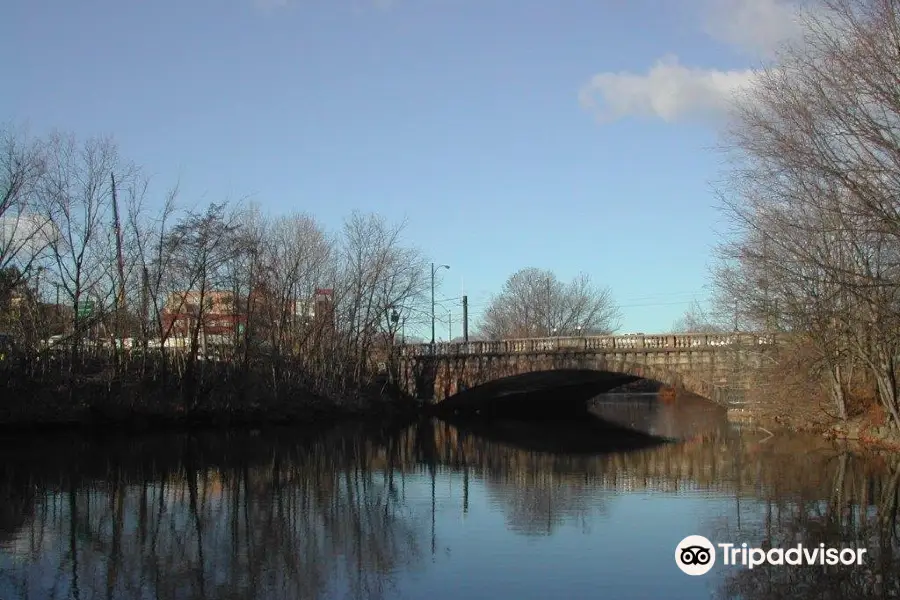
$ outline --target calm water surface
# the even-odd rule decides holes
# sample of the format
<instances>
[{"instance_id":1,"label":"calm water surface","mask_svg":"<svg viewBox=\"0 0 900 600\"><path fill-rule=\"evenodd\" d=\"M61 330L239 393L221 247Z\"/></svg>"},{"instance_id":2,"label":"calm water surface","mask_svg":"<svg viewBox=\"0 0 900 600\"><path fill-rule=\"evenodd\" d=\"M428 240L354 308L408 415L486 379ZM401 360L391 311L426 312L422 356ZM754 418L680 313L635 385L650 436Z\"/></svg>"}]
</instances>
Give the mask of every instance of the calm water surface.
<instances>
[{"instance_id":1,"label":"calm water surface","mask_svg":"<svg viewBox=\"0 0 900 600\"><path fill-rule=\"evenodd\" d=\"M900 598L900 528L897 521L900 458L857 456L815 438L779 435L727 426L720 411L699 400L665 404L653 396L609 396L595 403L594 413L639 430L679 439L676 443L625 452L597 442L597 432L589 427L548 423L473 430L428 422L389 432L359 427L314 433L292 430L97 441L74 437L29 441L0 439L0 599L191 598L205 599L280 598L536 599L555 598ZM867 547L867 562L860 567L736 567L717 564L706 576L690 577L675 567L675 546L691 533L716 541L787 547L795 544Z\"/></svg>"}]
</instances>

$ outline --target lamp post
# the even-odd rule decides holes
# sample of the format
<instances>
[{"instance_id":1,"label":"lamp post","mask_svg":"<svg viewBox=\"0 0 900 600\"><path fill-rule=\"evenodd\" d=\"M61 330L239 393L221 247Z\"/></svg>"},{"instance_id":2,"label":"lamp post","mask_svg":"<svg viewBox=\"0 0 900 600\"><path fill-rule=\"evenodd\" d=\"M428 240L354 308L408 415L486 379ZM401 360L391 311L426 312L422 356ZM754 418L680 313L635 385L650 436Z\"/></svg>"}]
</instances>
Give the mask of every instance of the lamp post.
<instances>
[{"instance_id":1,"label":"lamp post","mask_svg":"<svg viewBox=\"0 0 900 600\"><path fill-rule=\"evenodd\" d=\"M392 347L394 344L394 340L400 318L399 312L397 311L396 307L391 306L389 309L389 328L390 342Z\"/></svg>"},{"instance_id":2,"label":"lamp post","mask_svg":"<svg viewBox=\"0 0 900 600\"><path fill-rule=\"evenodd\" d=\"M734 309L734 318L733 329L736 334L738 330L738 299L733 297Z\"/></svg>"},{"instance_id":3,"label":"lamp post","mask_svg":"<svg viewBox=\"0 0 900 600\"><path fill-rule=\"evenodd\" d=\"M451 266L444 264L436 266L431 262L431 344L435 345L435 274L438 269L445 268L449 270Z\"/></svg>"},{"instance_id":4,"label":"lamp post","mask_svg":"<svg viewBox=\"0 0 900 600\"><path fill-rule=\"evenodd\" d=\"M35 300L39 310L40 305L41 301L41 289L40 285L42 276L44 271L44 266L39 266L36 270Z\"/></svg>"}]
</instances>

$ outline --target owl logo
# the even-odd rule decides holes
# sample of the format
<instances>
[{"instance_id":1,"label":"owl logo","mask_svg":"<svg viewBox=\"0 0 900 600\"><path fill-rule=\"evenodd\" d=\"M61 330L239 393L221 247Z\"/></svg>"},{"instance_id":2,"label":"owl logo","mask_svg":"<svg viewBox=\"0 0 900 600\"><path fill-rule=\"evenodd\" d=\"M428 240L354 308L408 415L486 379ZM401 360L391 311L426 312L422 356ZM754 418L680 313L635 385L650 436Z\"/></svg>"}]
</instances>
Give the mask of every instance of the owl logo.
<instances>
[{"instance_id":1,"label":"owl logo","mask_svg":"<svg viewBox=\"0 0 900 600\"><path fill-rule=\"evenodd\" d=\"M675 552L675 560L678 567L686 574L696 576L706 574L715 565L715 548L713 542L702 536L692 535L683 539L677 546Z\"/></svg>"}]
</instances>

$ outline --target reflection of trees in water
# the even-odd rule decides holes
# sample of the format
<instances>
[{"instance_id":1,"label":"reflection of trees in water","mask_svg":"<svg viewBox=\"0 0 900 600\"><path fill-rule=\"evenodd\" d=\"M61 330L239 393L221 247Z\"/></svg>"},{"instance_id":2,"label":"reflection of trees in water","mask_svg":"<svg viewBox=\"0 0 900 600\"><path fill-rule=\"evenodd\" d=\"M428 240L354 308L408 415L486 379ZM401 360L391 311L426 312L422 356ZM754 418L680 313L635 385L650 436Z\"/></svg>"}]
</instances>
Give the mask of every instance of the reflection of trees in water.
<instances>
[{"instance_id":1,"label":"reflection of trees in water","mask_svg":"<svg viewBox=\"0 0 900 600\"><path fill-rule=\"evenodd\" d=\"M342 445L324 442L294 452L272 453L271 459L261 464L238 463L212 469L188 449L179 468L153 472L123 469L112 471L101 481L52 480L41 483L35 514L16 534L16 563L4 565L0 554L0 589L16 590L19 597L128 598L312 598L335 594L335 585L347 589L348 596L371 598L382 596L393 572L418 560L420 538L428 532L405 516L398 487L391 477L369 471L366 443Z\"/></svg>"},{"instance_id":2,"label":"reflection of trees in water","mask_svg":"<svg viewBox=\"0 0 900 600\"><path fill-rule=\"evenodd\" d=\"M2 471L0 471L0 547L7 543L17 529L24 525L33 515L34 505L35 500L33 490L23 486L12 480L2 476Z\"/></svg>"},{"instance_id":3,"label":"reflection of trees in water","mask_svg":"<svg viewBox=\"0 0 900 600\"><path fill-rule=\"evenodd\" d=\"M392 573L416 565L431 532L426 513L417 521L402 496L404 472L463 471L462 506L466 506L468 482L479 478L513 530L528 534L552 534L564 524L583 526L606 507L596 492L695 490L765 503L769 515L749 526L743 518L740 534L724 532L720 539L768 539L777 547L796 539L818 540L830 536L865 540L871 556L871 574L857 568L843 570L834 577L859 578L830 582L875 594L875 572L882 575L881 589L896 589L898 461L839 457L830 442L795 436L736 435L720 431L675 444L635 452L589 456L527 451L471 435L445 424L422 424L395 435L337 431L314 442L297 441L297 434L156 438L113 447L92 443L21 453L14 460L0 455L0 544L13 545L15 558L0 553L0 598L46 597L55 585L58 597L316 598L346 590L351 597L376 597L387 592ZM772 596L803 593L800 584L823 591L818 568L736 571L723 595ZM14 541L2 533L15 528Z\"/></svg>"},{"instance_id":4,"label":"reflection of trees in water","mask_svg":"<svg viewBox=\"0 0 900 600\"><path fill-rule=\"evenodd\" d=\"M503 507L508 528L513 531L529 535L551 535L562 525L577 523L586 531L589 526L590 518L598 513L602 514L606 512L604 504L598 504L593 486L571 481L557 480L552 475L501 480L493 479L489 480L486 487L489 497Z\"/></svg>"},{"instance_id":5,"label":"reflection of trees in water","mask_svg":"<svg viewBox=\"0 0 900 600\"><path fill-rule=\"evenodd\" d=\"M548 533L563 522L589 516L591 509L601 510L605 507L590 498L598 490L613 492L643 491L686 492L732 496L739 500L768 502L775 515L782 514L782 522L772 521L769 525L778 530L789 527L791 506L814 506L819 509L829 504L847 507L860 502L894 523L896 519L897 473L900 461L889 462L883 459L842 458L832 443L813 436L783 435L770 438L765 434L729 432L721 430L693 438L685 442L632 452L593 456L582 456L525 451L465 434L452 427L439 425L435 434L442 451L441 461L488 481L492 495L505 510L510 527L529 533ZM837 480L842 482L840 498L832 498Z\"/></svg>"},{"instance_id":6,"label":"reflection of trees in water","mask_svg":"<svg viewBox=\"0 0 900 600\"><path fill-rule=\"evenodd\" d=\"M815 548L821 543L828 547L866 548L867 552L862 566L820 566L802 567L761 565L751 570L743 568L732 572L720 592L721 597L768 598L900 598L900 524L898 520L898 498L900 494L900 460L894 460L875 471L872 464L846 454L834 458L822 481L821 494L796 494L788 499L773 496L765 499L765 514L762 520L742 529L723 532L723 539L733 540L746 539L761 547L790 548L802 543L804 547Z\"/></svg>"}]
</instances>

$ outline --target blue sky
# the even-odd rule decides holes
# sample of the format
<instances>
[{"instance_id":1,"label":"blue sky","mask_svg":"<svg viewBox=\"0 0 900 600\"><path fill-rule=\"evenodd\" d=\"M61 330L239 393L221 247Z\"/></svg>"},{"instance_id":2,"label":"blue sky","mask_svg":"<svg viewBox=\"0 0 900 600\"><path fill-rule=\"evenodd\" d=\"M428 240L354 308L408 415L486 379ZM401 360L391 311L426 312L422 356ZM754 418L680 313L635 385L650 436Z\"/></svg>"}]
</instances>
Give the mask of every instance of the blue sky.
<instances>
[{"instance_id":1,"label":"blue sky","mask_svg":"<svg viewBox=\"0 0 900 600\"><path fill-rule=\"evenodd\" d=\"M0 14L1 119L27 124L34 134L58 128L81 135L112 134L125 155L151 173L157 197L178 181L183 204L249 199L271 212L310 211L332 230L355 208L407 220L406 240L453 269L444 275L438 296L457 297L464 281L474 318L513 271L530 266L552 269L564 280L585 271L599 284L609 285L624 313L622 332L667 330L694 299L705 301L711 252L721 220L710 184L718 176L721 160L712 149L727 96L777 41L792 33L788 10L776 0L156 0L152 2L44 0L6 0ZM448 302L458 327L459 304Z\"/></svg>"}]
</instances>

